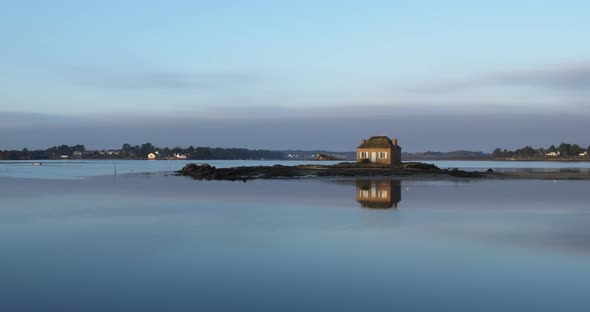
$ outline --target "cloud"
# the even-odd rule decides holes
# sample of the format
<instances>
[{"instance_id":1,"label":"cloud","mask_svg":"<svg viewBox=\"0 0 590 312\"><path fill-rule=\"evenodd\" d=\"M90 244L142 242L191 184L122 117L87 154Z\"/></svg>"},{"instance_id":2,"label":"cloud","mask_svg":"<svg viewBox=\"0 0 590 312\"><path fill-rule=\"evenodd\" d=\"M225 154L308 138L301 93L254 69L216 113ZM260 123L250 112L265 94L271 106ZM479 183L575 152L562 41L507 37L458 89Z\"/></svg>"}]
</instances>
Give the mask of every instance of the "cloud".
<instances>
[{"instance_id":1,"label":"cloud","mask_svg":"<svg viewBox=\"0 0 590 312\"><path fill-rule=\"evenodd\" d=\"M252 83L259 80L259 76L251 73L225 72L200 73L188 72L154 70L138 69L125 69L117 68L107 69L90 66L84 67L77 66L75 67L68 67L63 71L63 75L68 83L96 88L130 90L162 89L185 90L207 90L220 88L233 87Z\"/></svg>"},{"instance_id":2,"label":"cloud","mask_svg":"<svg viewBox=\"0 0 590 312\"><path fill-rule=\"evenodd\" d=\"M590 86L590 63L581 63L583 64L570 65L539 69L535 69L519 72L513 72L498 74L487 79L488 83L502 85L527 85L537 87L579 91L587 91Z\"/></svg>"},{"instance_id":3,"label":"cloud","mask_svg":"<svg viewBox=\"0 0 590 312\"><path fill-rule=\"evenodd\" d=\"M156 115L148 116L110 116L106 122L106 116L57 117L52 121L48 116L46 122L36 123L34 114L29 120L23 115L18 124L0 131L0 149L43 148L60 144L84 144L89 148L102 148L119 147L124 143L137 144L148 142L161 146L188 146L239 147L273 149L325 149L345 151L352 151L361 138L382 133L398 137L405 151L416 151L435 150L446 151L462 149L491 151L494 147L515 148L526 145L547 146L565 141L586 146L590 143L587 136L587 116L574 114L544 115L529 113L490 113L482 114L472 113L460 115L417 115L397 114L392 110L381 115L335 116L325 114L320 117L292 114L288 117L274 118L261 118L254 116L240 119L214 118L193 115L175 116Z\"/></svg>"},{"instance_id":4,"label":"cloud","mask_svg":"<svg viewBox=\"0 0 590 312\"><path fill-rule=\"evenodd\" d=\"M570 64L537 68L485 74L467 79L455 80L442 82L430 83L417 87L409 88L410 91L422 93L445 93L465 91L476 88L499 87L530 87L547 90L573 92L586 92L590 91L590 62L582 62L575 64Z\"/></svg>"},{"instance_id":5,"label":"cloud","mask_svg":"<svg viewBox=\"0 0 590 312\"><path fill-rule=\"evenodd\" d=\"M61 125L69 125L67 126L82 125L77 121L69 117L47 114L23 112L0 112L0 130L11 130L28 129L40 127L58 127Z\"/></svg>"}]
</instances>

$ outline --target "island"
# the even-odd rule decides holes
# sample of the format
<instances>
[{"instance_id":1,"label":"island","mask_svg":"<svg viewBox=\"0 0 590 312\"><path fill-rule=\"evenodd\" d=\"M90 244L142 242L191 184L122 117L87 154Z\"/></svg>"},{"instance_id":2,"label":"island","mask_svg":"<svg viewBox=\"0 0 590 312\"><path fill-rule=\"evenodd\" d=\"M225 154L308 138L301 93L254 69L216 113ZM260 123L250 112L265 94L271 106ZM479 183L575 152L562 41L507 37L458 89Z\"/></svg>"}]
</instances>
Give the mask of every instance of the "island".
<instances>
[{"instance_id":1,"label":"island","mask_svg":"<svg viewBox=\"0 0 590 312\"><path fill-rule=\"evenodd\" d=\"M356 162L344 162L332 165L308 165L286 166L281 165L267 166L246 166L227 168L218 168L205 164L201 165L193 164L186 165L183 169L177 172L180 175L189 176L195 179L216 180L239 180L246 181L252 179L287 178L316 177L375 176L413 176L420 175L474 178L485 176L480 172L471 172L455 169L441 169L434 165L430 164L414 162L401 163L401 149L397 139L384 136L374 136L368 139L363 139L356 152Z\"/></svg>"},{"instance_id":2,"label":"island","mask_svg":"<svg viewBox=\"0 0 590 312\"><path fill-rule=\"evenodd\" d=\"M200 180L229 180L234 181L238 180L245 181L253 179L298 178L323 177L387 177L408 179L412 178L433 179L437 180L442 179L457 178L461 179L478 178L513 179L552 179L556 180L575 179L590 179L590 175L588 172L572 170L560 170L549 172L529 171L499 172L489 169L484 172L476 171L466 171L455 168L451 169L443 169L431 164L419 162L401 162L402 149L397 139L381 135L361 140L361 144L356 149L356 162L346 162L330 165L306 165L286 166L282 165L266 166L243 166L227 168L217 168L204 163L200 165L192 163L177 171L178 175L191 177Z\"/></svg>"},{"instance_id":3,"label":"island","mask_svg":"<svg viewBox=\"0 0 590 312\"><path fill-rule=\"evenodd\" d=\"M349 162L345 162L332 165L306 165L286 166L282 165L264 166L243 166L227 168L219 168L206 164L199 165L192 163L185 166L175 174L182 176L188 176L200 180L227 180L234 181L238 180L245 181L255 179L298 178L325 177L416 177L448 177L471 178L480 178L488 176L491 172L466 171L457 169L441 169L434 165L430 164L414 162L403 163L398 166L393 166L378 164L369 164Z\"/></svg>"}]
</instances>

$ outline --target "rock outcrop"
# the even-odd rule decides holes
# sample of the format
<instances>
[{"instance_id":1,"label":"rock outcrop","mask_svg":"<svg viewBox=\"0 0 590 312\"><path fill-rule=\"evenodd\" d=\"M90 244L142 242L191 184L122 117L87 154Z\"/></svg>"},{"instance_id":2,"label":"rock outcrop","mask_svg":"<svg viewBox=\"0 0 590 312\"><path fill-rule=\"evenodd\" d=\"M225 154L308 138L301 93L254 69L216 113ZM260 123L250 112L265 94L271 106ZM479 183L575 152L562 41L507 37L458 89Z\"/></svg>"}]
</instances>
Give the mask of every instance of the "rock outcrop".
<instances>
[{"instance_id":1,"label":"rock outcrop","mask_svg":"<svg viewBox=\"0 0 590 312\"><path fill-rule=\"evenodd\" d=\"M314 158L314 160L321 161L334 161L339 159L337 157L325 154L318 153Z\"/></svg>"},{"instance_id":2,"label":"rock outcrop","mask_svg":"<svg viewBox=\"0 0 590 312\"><path fill-rule=\"evenodd\" d=\"M312 177L350 177L373 176L397 176L401 177L414 176L423 176L428 177L437 176L441 176L465 178L476 178L485 177L487 174L480 172L471 172L455 169L450 170L446 169L441 169L431 164L417 163L403 163L397 167L375 164L342 163L333 165L309 165L287 166L278 165L270 166L247 166L227 168L218 168L205 164L201 165L193 164L189 164L176 173L179 175L191 177L195 179L204 180L229 180L234 181L238 180L245 181L251 179L293 178Z\"/></svg>"}]
</instances>

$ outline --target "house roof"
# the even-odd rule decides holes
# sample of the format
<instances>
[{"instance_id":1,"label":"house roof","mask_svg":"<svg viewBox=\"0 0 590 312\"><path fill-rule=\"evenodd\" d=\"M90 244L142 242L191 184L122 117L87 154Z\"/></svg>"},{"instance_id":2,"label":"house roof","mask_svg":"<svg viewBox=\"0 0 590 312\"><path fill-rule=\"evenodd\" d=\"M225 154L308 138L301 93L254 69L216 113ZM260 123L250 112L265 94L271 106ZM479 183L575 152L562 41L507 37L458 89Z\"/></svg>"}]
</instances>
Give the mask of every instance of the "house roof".
<instances>
[{"instance_id":1,"label":"house roof","mask_svg":"<svg viewBox=\"0 0 590 312\"><path fill-rule=\"evenodd\" d=\"M392 143L391 139L386 136L374 136L364 141L356 148L389 148L394 147L393 143Z\"/></svg>"}]
</instances>

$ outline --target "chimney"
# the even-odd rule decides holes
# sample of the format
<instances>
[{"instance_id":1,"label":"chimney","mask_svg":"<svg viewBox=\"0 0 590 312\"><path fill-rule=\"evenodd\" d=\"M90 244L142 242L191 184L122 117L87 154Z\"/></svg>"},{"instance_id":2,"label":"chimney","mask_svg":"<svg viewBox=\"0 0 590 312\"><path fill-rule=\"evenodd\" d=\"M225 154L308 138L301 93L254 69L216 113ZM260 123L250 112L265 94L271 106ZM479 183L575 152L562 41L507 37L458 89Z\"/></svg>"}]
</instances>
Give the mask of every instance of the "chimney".
<instances>
[{"instance_id":1,"label":"chimney","mask_svg":"<svg viewBox=\"0 0 590 312\"><path fill-rule=\"evenodd\" d=\"M392 144L395 146L399 145L397 144L398 142L396 141L399 141L395 138L390 139L392 140Z\"/></svg>"},{"instance_id":2,"label":"chimney","mask_svg":"<svg viewBox=\"0 0 590 312\"><path fill-rule=\"evenodd\" d=\"M366 139L362 139L361 141L361 145L362 144L366 142Z\"/></svg>"}]
</instances>

